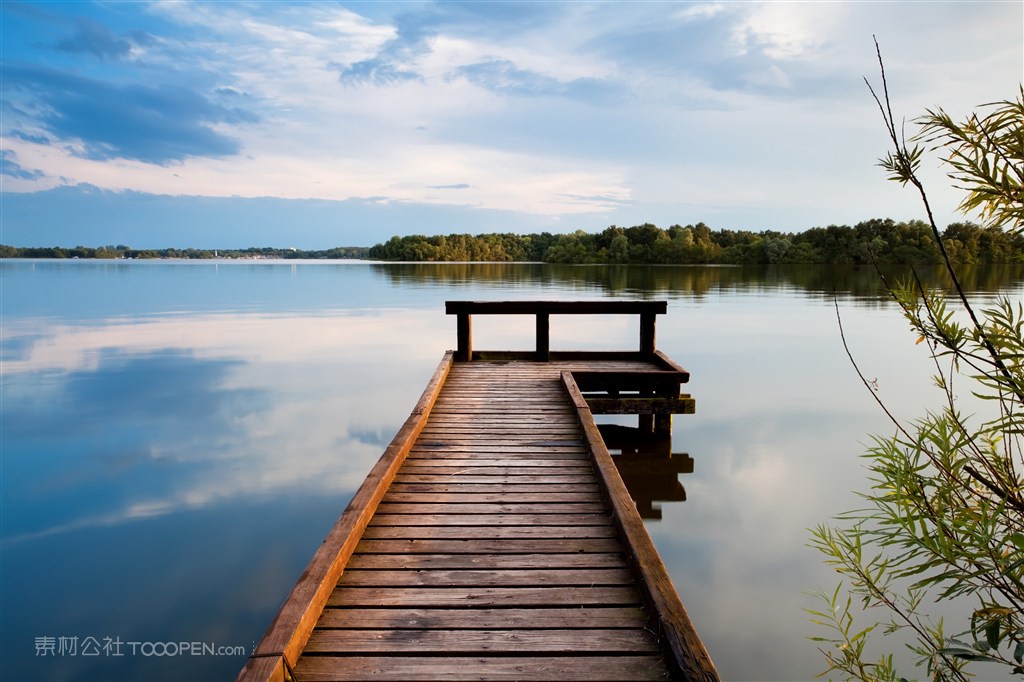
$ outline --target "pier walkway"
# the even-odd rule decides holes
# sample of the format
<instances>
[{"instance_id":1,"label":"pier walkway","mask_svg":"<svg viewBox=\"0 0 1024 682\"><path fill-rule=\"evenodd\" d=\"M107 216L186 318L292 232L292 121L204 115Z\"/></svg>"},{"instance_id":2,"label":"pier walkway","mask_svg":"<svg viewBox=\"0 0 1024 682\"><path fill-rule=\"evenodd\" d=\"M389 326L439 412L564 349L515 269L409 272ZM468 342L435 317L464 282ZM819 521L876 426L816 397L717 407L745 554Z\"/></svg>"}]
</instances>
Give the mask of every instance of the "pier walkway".
<instances>
[{"instance_id":1,"label":"pier walkway","mask_svg":"<svg viewBox=\"0 0 1024 682\"><path fill-rule=\"evenodd\" d=\"M593 412L642 414L650 430L665 429L671 413L693 412L693 399L678 392L687 372L654 349L653 320L636 353L554 353L547 347L545 314L578 313L580 304L541 302L476 303L449 302L448 312L459 316L459 350L447 352L412 413L329 534L239 676L239 681L266 680L717 680L717 673L678 597L594 423ZM538 319L538 345L533 353L473 352L469 316L473 314L535 314ZM664 302L604 302L584 305L587 313L664 313Z\"/></svg>"}]
</instances>

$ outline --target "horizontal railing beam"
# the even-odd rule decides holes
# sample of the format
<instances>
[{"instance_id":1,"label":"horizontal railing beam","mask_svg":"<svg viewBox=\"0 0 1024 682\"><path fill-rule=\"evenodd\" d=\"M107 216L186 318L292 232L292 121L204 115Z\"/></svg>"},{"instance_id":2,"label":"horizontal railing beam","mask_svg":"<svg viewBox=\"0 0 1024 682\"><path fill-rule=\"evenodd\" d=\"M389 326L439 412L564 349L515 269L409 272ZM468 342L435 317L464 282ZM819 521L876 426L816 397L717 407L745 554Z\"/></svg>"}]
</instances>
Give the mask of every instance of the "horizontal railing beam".
<instances>
[{"instance_id":1,"label":"horizontal railing beam","mask_svg":"<svg viewBox=\"0 0 1024 682\"><path fill-rule=\"evenodd\" d=\"M446 301L446 314L501 314L505 315L526 314L654 314L667 314L667 301L557 301L535 300L533 301Z\"/></svg>"}]
</instances>

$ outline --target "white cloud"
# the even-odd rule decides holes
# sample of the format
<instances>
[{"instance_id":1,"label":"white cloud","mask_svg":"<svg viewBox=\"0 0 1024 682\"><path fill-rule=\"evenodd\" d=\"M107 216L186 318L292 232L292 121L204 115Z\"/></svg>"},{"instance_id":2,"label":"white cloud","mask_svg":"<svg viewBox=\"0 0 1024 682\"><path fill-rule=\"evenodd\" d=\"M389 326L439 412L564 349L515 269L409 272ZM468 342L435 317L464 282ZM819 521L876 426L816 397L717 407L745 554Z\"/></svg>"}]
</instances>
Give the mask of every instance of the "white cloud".
<instances>
[{"instance_id":1,"label":"white cloud","mask_svg":"<svg viewBox=\"0 0 1024 682\"><path fill-rule=\"evenodd\" d=\"M682 10L676 12L675 16L678 20L685 21L705 20L719 15L726 11L726 4L721 2L688 3Z\"/></svg>"},{"instance_id":2,"label":"white cloud","mask_svg":"<svg viewBox=\"0 0 1024 682\"><path fill-rule=\"evenodd\" d=\"M811 3L766 2L741 5L742 17L733 28L733 36L737 50L744 54L754 49L761 49L769 57L775 59L792 59L811 56L825 44L827 37L834 35L837 27L842 24L846 11L847 3Z\"/></svg>"},{"instance_id":3,"label":"white cloud","mask_svg":"<svg viewBox=\"0 0 1024 682\"><path fill-rule=\"evenodd\" d=\"M601 200L586 202L568 196L612 197L616 202L628 200L631 194L619 172L582 169L568 161L469 145L445 145L408 140L403 147L385 147L370 151L368 157L345 156L343 143L327 143L304 159L281 152L261 154L243 159L193 158L172 166L161 166L123 159L98 161L77 156L65 149L4 138L5 148L15 153L17 162L23 167L45 172L44 179L8 179L5 186L8 191L25 191L48 188L61 184L88 184L114 191L132 190L160 194L254 198L268 196L295 199L345 200L352 198L384 197L388 200L433 204L456 204L543 214L572 214L606 209L609 203ZM470 184L456 195L436 193L436 186ZM260 144L258 139L249 138L246 145Z\"/></svg>"},{"instance_id":4,"label":"white cloud","mask_svg":"<svg viewBox=\"0 0 1024 682\"><path fill-rule=\"evenodd\" d=\"M242 153L231 158L190 158L178 166L162 167L115 159L101 162L80 158L71 139L51 148L8 137L3 143L23 169L45 171L44 179L5 179L5 191L23 192L76 183L165 194L326 199L381 197L396 201L521 211L550 216L604 213L642 197L645 206L716 207L731 193L740 204L767 197L776 213L793 212L808 200L797 188L823 183L821 166L807 165L805 145L827 144L835 177L849 177L846 166L861 163L864 137L857 134L875 114L860 77L876 73L871 33L879 31L897 107L909 117L938 104L956 113L1010 92L1020 73L1020 6L1006 3L944 3L923 13L918 3L539 4L535 20L503 24L481 12L424 12L425 17L362 16L365 6L208 3L152 4L152 12L189 30L160 36L147 50L146 61L157 73L200 74L210 88L228 87L242 94L259 123L217 125L218 134L241 141ZM856 202L883 216L889 209L874 185L847 186L815 201ZM366 60L416 77L408 80L340 82L344 70ZM567 85L588 78L613 90L568 92ZM474 79L459 70L490 63L501 66ZM745 182L739 190L719 168L725 162ZM456 195L431 187L470 184ZM566 198L611 196L610 203ZM398 6L407 16L423 9ZM827 142L809 141L808 130Z\"/></svg>"},{"instance_id":5,"label":"white cloud","mask_svg":"<svg viewBox=\"0 0 1024 682\"><path fill-rule=\"evenodd\" d=\"M491 145L433 139L431 131L448 121L473 115L485 117L505 107L500 98L482 88L450 76L453 69L489 58L512 59L524 67L565 80L594 74L594 65L568 50L549 55L523 47L441 36L430 40L409 66L423 75L423 79L382 87L340 84L339 67L373 57L397 34L393 26L378 26L345 9L327 10L314 5L309 16L284 17L291 21L304 20L302 26L280 25L244 13L235 5L187 3L157 8L180 22L200 26L217 36L216 42L180 42L173 48L176 54L192 53L205 71L223 70L221 85L243 92L261 107L262 124L240 128L221 124L214 129L242 141L243 154L228 158L193 157L169 167L118 159L99 161L77 155L74 140L55 148L12 139L4 140L23 168L45 172L44 179L10 181L8 191L34 191L62 184L90 184L104 189L187 195L345 200L351 198L381 196L391 200L424 203L449 203L551 215L605 210L604 202L566 201L565 196L610 196L625 200L630 195L613 163L594 169L570 158L504 149L499 135ZM472 183L471 191L438 196L429 186Z\"/></svg>"}]
</instances>

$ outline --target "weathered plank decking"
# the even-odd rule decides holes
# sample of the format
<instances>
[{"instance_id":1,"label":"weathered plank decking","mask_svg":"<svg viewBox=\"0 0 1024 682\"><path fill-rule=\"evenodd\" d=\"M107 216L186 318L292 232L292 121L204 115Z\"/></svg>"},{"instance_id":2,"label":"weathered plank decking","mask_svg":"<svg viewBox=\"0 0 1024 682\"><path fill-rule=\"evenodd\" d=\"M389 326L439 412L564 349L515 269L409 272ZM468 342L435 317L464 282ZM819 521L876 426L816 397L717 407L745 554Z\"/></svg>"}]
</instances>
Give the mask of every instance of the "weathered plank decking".
<instances>
[{"instance_id":1,"label":"weathered plank decking","mask_svg":"<svg viewBox=\"0 0 1024 682\"><path fill-rule=\"evenodd\" d=\"M545 361L501 353L501 359L481 361L470 349L468 315L480 311L461 301L454 307L468 318L458 328L466 329L464 361L454 362L455 352L448 351L409 418L326 539L237 679L242 680L493 680L717 679L716 671L689 620L603 442L579 382L589 391L605 390L600 400L634 400L632 411L692 411L692 399L677 392L686 372L653 349L653 322L648 333L652 345L634 353L551 353L538 325L538 349L543 342ZM534 309L526 302L514 302L515 313L551 312L550 301ZM506 311L489 302L487 312ZM608 312L638 312L625 306Z\"/></svg>"}]
</instances>

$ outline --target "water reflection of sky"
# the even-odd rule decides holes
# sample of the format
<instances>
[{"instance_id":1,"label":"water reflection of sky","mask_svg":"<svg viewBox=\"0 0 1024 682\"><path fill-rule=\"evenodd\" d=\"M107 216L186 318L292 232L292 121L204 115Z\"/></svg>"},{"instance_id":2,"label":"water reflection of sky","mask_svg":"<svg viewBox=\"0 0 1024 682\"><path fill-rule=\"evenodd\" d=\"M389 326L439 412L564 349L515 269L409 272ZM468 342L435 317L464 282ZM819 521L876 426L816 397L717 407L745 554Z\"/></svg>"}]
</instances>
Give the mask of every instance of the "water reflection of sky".
<instances>
[{"instance_id":1,"label":"water reflection of sky","mask_svg":"<svg viewBox=\"0 0 1024 682\"><path fill-rule=\"evenodd\" d=\"M34 656L38 636L119 636L126 639L253 645L327 530L414 404L444 350L454 343L454 320L442 313L445 298L593 298L616 295L595 282L591 268L578 283L528 265L507 282L436 270L434 279L360 264L187 264L3 263L2 422L3 679L231 679L245 657L167 661L136 656L118 660ZM858 457L869 433L889 428L852 371L840 344L831 302L787 285L745 287L732 279L730 288L647 292L670 300L670 312L658 322L658 346L690 370L698 414L676 417L672 451L692 454L696 471L682 476L688 501L662 505L663 519L648 525L691 614L726 679L810 680L822 665L810 642L804 590L833 584L833 578L806 546L807 529L857 504L851 492L864 477ZM843 296L841 308L851 346L885 398L906 416L918 415L930 367L893 309ZM627 318L554 318L552 348L631 348L636 343L637 323ZM532 322L519 318L480 318L474 325L476 348L532 347Z\"/></svg>"},{"instance_id":2,"label":"water reflection of sky","mask_svg":"<svg viewBox=\"0 0 1024 682\"><path fill-rule=\"evenodd\" d=\"M35 534L48 534L84 525L104 525L206 505L221 499L279 494L287 489L318 493L354 489L404 418L405 407L393 399L397 388L412 405L425 379L407 366L430 361L443 341L429 342L429 326L417 312L386 316L338 312L329 316L239 314L187 315L60 326L44 320L25 336L33 340L28 351L5 363L4 392L5 439L18 450L6 452L4 473L11 490L8 499L17 513L6 515L5 534L8 544ZM408 349L404 340L415 336L428 342ZM7 326L5 333L17 334L28 322Z\"/></svg>"},{"instance_id":3,"label":"water reflection of sky","mask_svg":"<svg viewBox=\"0 0 1024 682\"><path fill-rule=\"evenodd\" d=\"M44 316L12 315L5 305L2 395L3 415L3 679L231 679L244 662L244 656L166 661L134 655L119 659L35 656L35 637L120 637L126 641L203 641L251 648L329 527L414 404L451 336L444 315L412 309L337 308L319 313L228 311L177 313L157 306L147 314L120 315L117 302L107 299L94 318L77 308L60 317L52 307ZM18 286L5 275L5 303Z\"/></svg>"}]
</instances>

